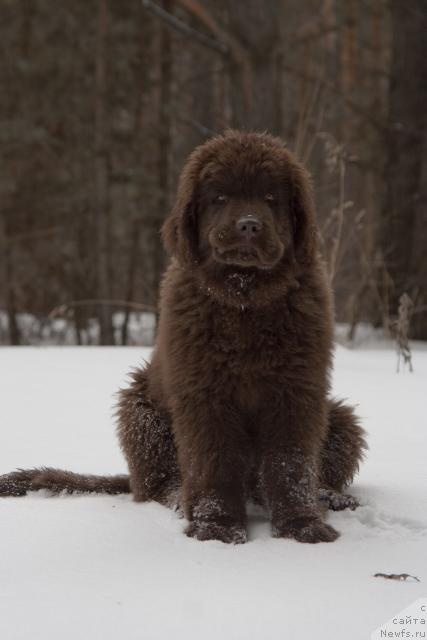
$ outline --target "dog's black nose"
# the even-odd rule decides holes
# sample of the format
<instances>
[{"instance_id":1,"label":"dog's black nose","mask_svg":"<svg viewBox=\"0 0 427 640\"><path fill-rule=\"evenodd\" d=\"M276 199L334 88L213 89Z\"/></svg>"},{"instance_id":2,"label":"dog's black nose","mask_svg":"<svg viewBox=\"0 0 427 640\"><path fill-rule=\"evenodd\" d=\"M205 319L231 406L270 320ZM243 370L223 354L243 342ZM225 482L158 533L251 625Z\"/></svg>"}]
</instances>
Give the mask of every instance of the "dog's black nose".
<instances>
[{"instance_id":1,"label":"dog's black nose","mask_svg":"<svg viewBox=\"0 0 427 640\"><path fill-rule=\"evenodd\" d=\"M262 223L259 219L252 215L248 215L240 218L236 223L236 227L238 232L241 237L247 240L252 240L259 232L262 228Z\"/></svg>"}]
</instances>

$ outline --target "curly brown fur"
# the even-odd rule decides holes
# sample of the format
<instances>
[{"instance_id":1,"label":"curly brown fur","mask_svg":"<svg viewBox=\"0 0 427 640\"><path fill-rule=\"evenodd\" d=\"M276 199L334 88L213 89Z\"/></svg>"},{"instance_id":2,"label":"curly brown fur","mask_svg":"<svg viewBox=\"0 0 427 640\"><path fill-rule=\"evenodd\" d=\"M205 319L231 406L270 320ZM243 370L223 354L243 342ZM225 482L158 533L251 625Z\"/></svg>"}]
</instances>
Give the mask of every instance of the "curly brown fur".
<instances>
[{"instance_id":1,"label":"curly brown fur","mask_svg":"<svg viewBox=\"0 0 427 640\"><path fill-rule=\"evenodd\" d=\"M349 486L358 470L361 461L367 448L364 430L360 427L360 422L352 408L340 401L329 400L328 437L322 450L321 463L321 487L332 489L339 493Z\"/></svg>"},{"instance_id":2,"label":"curly brown fur","mask_svg":"<svg viewBox=\"0 0 427 640\"><path fill-rule=\"evenodd\" d=\"M333 311L331 291L316 249L316 224L310 181L305 170L279 140L267 135L229 132L195 149L182 173L175 207L163 226L163 238L172 260L162 283L160 324L156 348L150 366L139 373L146 388L131 387L128 413L126 391L122 393L119 434L131 468L136 460L133 487L160 471L166 475L150 499L163 499L167 485L180 486L180 501L189 522L187 534L196 538L240 542L245 540L246 500L251 497L269 508L275 535L307 542L332 541L338 534L322 521L322 504L332 508L354 507L356 503L340 492L355 474L365 445L362 431L351 408L328 399L332 352ZM145 430L144 420L135 408L134 392L155 408L172 433L178 464L168 436L166 459L174 463L163 465L161 455L137 466L142 456L133 447L137 432Z\"/></svg>"},{"instance_id":3,"label":"curly brown fur","mask_svg":"<svg viewBox=\"0 0 427 640\"><path fill-rule=\"evenodd\" d=\"M136 501L156 500L164 504L180 503L189 522L186 534L201 540L214 539L238 543L246 540L246 501L251 498L265 505L270 512L274 535L311 543L334 540L339 534L323 521L324 508L355 508L356 502L341 492L354 476L366 445L362 430L351 408L329 399L333 330L332 293L316 248L317 230L309 175L279 140L266 134L231 132L208 141L192 153L181 175L175 207L163 226L164 245L173 258L162 282L159 331L151 364L134 372L130 388L120 391L118 436L129 467L131 490ZM0 494L6 494L10 475L0 478ZM35 487L23 478L22 491Z\"/></svg>"},{"instance_id":4,"label":"curly brown fur","mask_svg":"<svg viewBox=\"0 0 427 640\"><path fill-rule=\"evenodd\" d=\"M24 496L30 491L45 489L54 494L63 492L68 493L88 493L121 494L130 492L129 477L125 475L111 476L85 475L57 469L43 467L38 469L20 470L0 476L0 496Z\"/></svg>"},{"instance_id":5,"label":"curly brown fur","mask_svg":"<svg viewBox=\"0 0 427 640\"><path fill-rule=\"evenodd\" d=\"M155 409L149 397L148 387L149 364L146 369L136 369L131 374L131 383L129 387L120 391L117 412L119 441L129 467L131 489L135 501L146 501L153 500L170 505L177 502L180 483L180 476L175 445L171 428L170 420L166 414L162 415L159 411Z\"/></svg>"}]
</instances>

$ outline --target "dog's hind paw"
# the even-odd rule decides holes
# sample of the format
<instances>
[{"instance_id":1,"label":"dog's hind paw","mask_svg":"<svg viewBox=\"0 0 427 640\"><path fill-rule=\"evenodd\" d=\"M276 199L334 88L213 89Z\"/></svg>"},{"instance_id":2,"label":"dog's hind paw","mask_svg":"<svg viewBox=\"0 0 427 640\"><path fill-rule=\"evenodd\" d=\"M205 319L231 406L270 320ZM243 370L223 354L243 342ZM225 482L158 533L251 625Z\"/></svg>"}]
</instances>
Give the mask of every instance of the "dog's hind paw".
<instances>
[{"instance_id":1,"label":"dog's hind paw","mask_svg":"<svg viewBox=\"0 0 427 640\"><path fill-rule=\"evenodd\" d=\"M339 537L339 533L332 527L324 522L319 518L301 517L273 526L273 536L277 538L292 538L300 542L306 543L333 542Z\"/></svg>"},{"instance_id":2,"label":"dog's hind paw","mask_svg":"<svg viewBox=\"0 0 427 640\"><path fill-rule=\"evenodd\" d=\"M356 498L348 494L341 493L332 489L319 489L318 496L320 502L326 505L327 508L334 511L339 511L347 509L354 510L360 505Z\"/></svg>"}]
</instances>

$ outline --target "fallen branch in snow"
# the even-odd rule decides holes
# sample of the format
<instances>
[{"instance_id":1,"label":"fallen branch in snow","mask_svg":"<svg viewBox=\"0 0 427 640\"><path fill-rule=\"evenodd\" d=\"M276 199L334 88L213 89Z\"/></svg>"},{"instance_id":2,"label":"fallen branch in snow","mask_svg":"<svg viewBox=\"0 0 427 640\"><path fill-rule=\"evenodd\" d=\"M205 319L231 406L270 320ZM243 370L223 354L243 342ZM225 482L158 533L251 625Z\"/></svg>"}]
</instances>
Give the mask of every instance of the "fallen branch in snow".
<instances>
[{"instance_id":1,"label":"fallen branch in snow","mask_svg":"<svg viewBox=\"0 0 427 640\"><path fill-rule=\"evenodd\" d=\"M377 573L372 577L381 577L387 579L401 581L405 581L409 578L418 582L420 582L420 579L418 577L410 575L405 573L399 574L393 574Z\"/></svg>"}]
</instances>

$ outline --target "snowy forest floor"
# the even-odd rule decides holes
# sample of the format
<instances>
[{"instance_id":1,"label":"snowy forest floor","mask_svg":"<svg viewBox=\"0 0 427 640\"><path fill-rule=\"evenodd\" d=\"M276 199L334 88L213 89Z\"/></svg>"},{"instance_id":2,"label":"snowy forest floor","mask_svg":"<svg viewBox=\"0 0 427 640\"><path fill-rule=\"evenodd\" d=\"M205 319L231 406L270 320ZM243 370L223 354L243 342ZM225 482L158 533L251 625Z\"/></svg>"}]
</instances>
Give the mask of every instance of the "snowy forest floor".
<instances>
[{"instance_id":1,"label":"snowy forest floor","mask_svg":"<svg viewBox=\"0 0 427 640\"><path fill-rule=\"evenodd\" d=\"M250 515L248 544L232 547L215 541L202 543L183 536L184 522L172 511L153 503L135 505L130 497L70 496L47 498L42 492L0 502L0 637L4 640L98 640L212 639L239 640L302 639L363 640L370 637L373 630L417 599L427 596L427 426L426 422L427 352L425 345L414 345L414 373L396 373L396 356L390 345L371 345L353 350L338 348L335 361L334 394L356 404L368 434L370 451L351 491L363 505L354 512L331 513L327 519L343 534L334 544L305 545L289 540L271 539L269 523L260 515ZM18 467L54 466L82 472L113 473L126 471L114 434L113 392L126 381L126 373L151 353L141 348L19 348L0 349L0 474ZM421 582L399 582L372 577L376 572L414 574Z\"/></svg>"}]
</instances>

